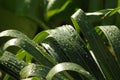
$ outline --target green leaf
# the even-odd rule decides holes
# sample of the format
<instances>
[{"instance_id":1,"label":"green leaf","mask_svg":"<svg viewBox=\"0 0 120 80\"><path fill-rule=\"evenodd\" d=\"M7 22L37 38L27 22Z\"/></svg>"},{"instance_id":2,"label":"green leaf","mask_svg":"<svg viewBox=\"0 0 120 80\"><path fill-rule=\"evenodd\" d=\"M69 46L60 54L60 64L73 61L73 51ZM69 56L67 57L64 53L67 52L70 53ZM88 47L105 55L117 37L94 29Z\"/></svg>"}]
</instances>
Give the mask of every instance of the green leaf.
<instances>
[{"instance_id":1,"label":"green leaf","mask_svg":"<svg viewBox=\"0 0 120 80\"><path fill-rule=\"evenodd\" d=\"M71 1L72 0L48 0L48 2L46 12L46 16L48 19L52 16L56 14L61 12L62 11L68 6Z\"/></svg>"},{"instance_id":2,"label":"green leaf","mask_svg":"<svg viewBox=\"0 0 120 80\"><path fill-rule=\"evenodd\" d=\"M16 30L6 30L0 33L0 37L6 37L4 36L11 37L15 37L21 39L22 39L29 42L29 43L34 44L35 48L36 46L35 45L39 46L33 42L35 41L30 40L27 36L20 32ZM36 40L41 40L48 35L45 34L48 34L44 32L42 33L41 33L43 36L40 36L40 33L38 39L37 37ZM21 55L23 53L24 55L27 54L27 52L26 54L23 50L19 52ZM46 35L44 37L43 33ZM24 56L20 56L23 57L24 59ZM17 43L12 43L15 44ZM31 51L32 51L32 50L31 49ZM40 53L39 52L39 54L40 54ZM44 53L43 52L43 54L44 54ZM47 54L46 53L46 55L47 55ZM36 56L37 56L37 55L36 54ZM22 52L22 53L21 53L21 52Z\"/></svg>"},{"instance_id":3,"label":"green leaf","mask_svg":"<svg viewBox=\"0 0 120 80\"><path fill-rule=\"evenodd\" d=\"M101 24L103 20L104 23L104 19L108 16L105 16L110 13L113 9L104 9L102 10L101 10L93 12L89 12L85 13L88 18L89 22L95 25Z\"/></svg>"},{"instance_id":4,"label":"green leaf","mask_svg":"<svg viewBox=\"0 0 120 80\"><path fill-rule=\"evenodd\" d=\"M17 46L22 48L32 55L34 58L38 60L38 62L39 62L44 65L47 66L52 67L53 65L53 64L57 63L53 60L52 59L48 54L44 54L42 51L41 53L42 49L43 48L41 48L36 44L32 42L32 43L29 41L27 41L22 39L14 38L16 39L12 39L5 43L4 48L5 49L6 49L11 46ZM46 56L47 56L47 57L46 58ZM44 62L43 63L43 61L44 61Z\"/></svg>"},{"instance_id":5,"label":"green leaf","mask_svg":"<svg viewBox=\"0 0 120 80\"><path fill-rule=\"evenodd\" d=\"M119 53L120 43L119 39L120 41L120 34L119 36L120 32L119 28L118 28L115 26L99 26L99 27L103 32L107 38L111 45L114 51L116 56L114 57L117 57L118 62L120 63L120 54Z\"/></svg>"},{"instance_id":6,"label":"green leaf","mask_svg":"<svg viewBox=\"0 0 120 80\"><path fill-rule=\"evenodd\" d=\"M41 43L49 34L47 32L43 31L39 33L34 37L33 41L34 40L36 43Z\"/></svg>"},{"instance_id":7,"label":"green leaf","mask_svg":"<svg viewBox=\"0 0 120 80\"><path fill-rule=\"evenodd\" d=\"M1 69L14 77L18 79L20 78L19 71L20 73L20 70L26 66L28 65L23 61L15 57L16 56L11 53L6 51L5 51L3 55L0 59L0 69Z\"/></svg>"},{"instance_id":8,"label":"green leaf","mask_svg":"<svg viewBox=\"0 0 120 80\"><path fill-rule=\"evenodd\" d=\"M14 37L26 40L26 39L30 41L30 40L26 35L19 31L15 30L6 30L1 32L0 33L0 37Z\"/></svg>"},{"instance_id":9,"label":"green leaf","mask_svg":"<svg viewBox=\"0 0 120 80\"><path fill-rule=\"evenodd\" d=\"M41 44L53 58L59 62L65 62L63 61L73 62L79 64L85 68L87 70L93 74L96 74L96 77L99 77L100 79L104 79L103 78L100 71L97 66L95 62L92 58L92 57L86 47L83 41L79 35L71 25L64 25L62 26L52 30L47 30L46 32L50 33L49 34L49 36L44 39Z\"/></svg>"},{"instance_id":10,"label":"green leaf","mask_svg":"<svg viewBox=\"0 0 120 80\"><path fill-rule=\"evenodd\" d=\"M16 53L16 57L17 57L23 60L24 59L26 55L26 51L25 51L21 49L22 50L20 50ZM26 60L26 62L27 62L27 61Z\"/></svg>"},{"instance_id":11,"label":"green leaf","mask_svg":"<svg viewBox=\"0 0 120 80\"><path fill-rule=\"evenodd\" d=\"M23 79L31 77L38 77L42 79L43 78L44 80L47 74L50 69L42 65L29 64L29 65L23 68L20 73L21 79Z\"/></svg>"},{"instance_id":12,"label":"green leaf","mask_svg":"<svg viewBox=\"0 0 120 80\"><path fill-rule=\"evenodd\" d=\"M113 11L112 9L111 13L107 16L111 16L118 12L119 12L120 8L119 6L117 9L116 7Z\"/></svg>"},{"instance_id":13,"label":"green leaf","mask_svg":"<svg viewBox=\"0 0 120 80\"><path fill-rule=\"evenodd\" d=\"M53 77L58 73L62 71L69 70L74 71L79 73L87 78L89 79L87 80L96 80L94 76L93 76L87 71L82 67L81 66L74 63L65 62L63 63L58 64L51 69L46 77L47 80L52 80Z\"/></svg>"},{"instance_id":14,"label":"green leaf","mask_svg":"<svg viewBox=\"0 0 120 80\"><path fill-rule=\"evenodd\" d=\"M118 8L113 9L110 11L106 13L104 17L109 17L113 15L118 12L119 14L120 7L116 7Z\"/></svg>"},{"instance_id":15,"label":"green leaf","mask_svg":"<svg viewBox=\"0 0 120 80\"><path fill-rule=\"evenodd\" d=\"M18 37L13 39L12 39L5 43L4 48L5 49L6 49L11 46L17 46L22 48L32 55L33 56L35 56L33 57L39 61L37 62L39 62L44 65L50 67L51 67L57 63L54 59L50 56L49 55L43 47L39 46L35 42L31 40L26 36L18 31L12 30L7 30L9 31L4 31L0 33L0 37L10 36L11 37ZM49 34L45 32L43 32L38 34L40 36L35 37L35 39L34 40L39 43L39 42L43 40L44 38L45 37ZM68 75L68 74L65 73L65 75L69 76ZM21 52L22 51L18 52L21 53ZM23 56L22 56L23 58L25 57ZM22 53L24 53L23 51ZM43 35L40 35L41 34Z\"/></svg>"},{"instance_id":16,"label":"green leaf","mask_svg":"<svg viewBox=\"0 0 120 80\"><path fill-rule=\"evenodd\" d=\"M46 80L46 77L48 73L50 70L51 69L47 67L42 65L35 64L31 64L27 66L22 69L20 73L21 79L23 79L31 77L39 77L40 80ZM54 80L59 80L66 79L66 78L63 74L59 74L55 76Z\"/></svg>"},{"instance_id":17,"label":"green leaf","mask_svg":"<svg viewBox=\"0 0 120 80\"><path fill-rule=\"evenodd\" d=\"M19 50L21 51L18 51L16 56L22 59L24 59L26 56L26 61L27 63L31 63L32 57L32 56L28 54L28 53L23 50ZM34 41L39 44L39 43L45 39L45 37L49 36L47 35L49 34L45 32L41 32L37 34L33 40Z\"/></svg>"},{"instance_id":18,"label":"green leaf","mask_svg":"<svg viewBox=\"0 0 120 80\"><path fill-rule=\"evenodd\" d=\"M0 37L14 37L19 38L32 42L26 35L19 31L15 30L5 30L4 32L3 30L0 34ZM23 50L21 50L17 52L16 56L21 59L22 59L26 58L24 57L29 55L28 54L28 53ZM29 57L26 57L27 59L26 61L29 62L31 62L29 58L29 61L28 58Z\"/></svg>"},{"instance_id":19,"label":"green leaf","mask_svg":"<svg viewBox=\"0 0 120 80\"><path fill-rule=\"evenodd\" d=\"M33 78L21 79L22 80L42 80L42 79L35 77L31 77Z\"/></svg>"},{"instance_id":20,"label":"green leaf","mask_svg":"<svg viewBox=\"0 0 120 80\"><path fill-rule=\"evenodd\" d=\"M76 28L80 27L81 30L87 39L94 54L100 66L104 76L106 80L118 80L120 77L116 75L120 74L119 73L120 69L118 64L115 60L113 56L111 54L107 48L104 44L103 42L97 34L96 31L95 31L93 26L89 23L87 18L84 12L80 9L74 13L71 17L73 23Z\"/></svg>"}]
</instances>

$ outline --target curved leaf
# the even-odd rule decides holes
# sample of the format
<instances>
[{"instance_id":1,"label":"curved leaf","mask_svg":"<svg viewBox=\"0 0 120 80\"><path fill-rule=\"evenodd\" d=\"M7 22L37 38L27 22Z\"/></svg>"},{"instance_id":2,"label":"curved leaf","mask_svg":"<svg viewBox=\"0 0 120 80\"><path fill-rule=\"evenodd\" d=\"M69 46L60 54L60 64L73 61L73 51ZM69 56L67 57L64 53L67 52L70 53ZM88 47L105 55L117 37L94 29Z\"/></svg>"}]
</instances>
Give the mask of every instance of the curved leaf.
<instances>
[{"instance_id":1,"label":"curved leaf","mask_svg":"<svg viewBox=\"0 0 120 80\"><path fill-rule=\"evenodd\" d=\"M37 43L41 43L49 34L47 32L43 31L43 32L38 33L34 38L33 40Z\"/></svg>"},{"instance_id":2,"label":"curved leaf","mask_svg":"<svg viewBox=\"0 0 120 80\"><path fill-rule=\"evenodd\" d=\"M120 32L119 28L118 28L115 26L99 26L99 27L103 32L107 38L111 45L114 51L118 61L120 64L120 55L119 51L120 47L120 40L119 42L120 38Z\"/></svg>"},{"instance_id":3,"label":"curved leaf","mask_svg":"<svg viewBox=\"0 0 120 80\"><path fill-rule=\"evenodd\" d=\"M89 12L85 13L88 18L89 22L95 25L101 24L103 20L103 23L105 18L106 18L106 14L110 13L113 9L104 9L102 10L101 10L93 12Z\"/></svg>"},{"instance_id":4,"label":"curved leaf","mask_svg":"<svg viewBox=\"0 0 120 80\"><path fill-rule=\"evenodd\" d=\"M23 39L30 42L31 43L35 44L34 41L30 40L26 35L19 31L15 30L4 30L6 31L2 31L0 34L0 37L7 37L5 36L10 37L15 37L21 39ZM36 43L38 41L42 41L47 35L47 33L46 32L43 32L39 33L35 38ZM17 53L17 57L19 55L22 55L18 57L24 58L26 56L29 56L28 53L23 50L22 50ZM30 60L30 58L28 61L28 57L26 57L28 63ZM36 40L37 40L37 41L36 42Z\"/></svg>"},{"instance_id":5,"label":"curved leaf","mask_svg":"<svg viewBox=\"0 0 120 80\"><path fill-rule=\"evenodd\" d=\"M25 79L31 77L38 77L42 79L46 79L45 78L50 69L42 65L29 64L29 65L23 68L20 73L21 79Z\"/></svg>"},{"instance_id":6,"label":"curved leaf","mask_svg":"<svg viewBox=\"0 0 120 80\"><path fill-rule=\"evenodd\" d=\"M43 52L40 52L43 51L42 48L39 48L38 45L35 44L25 40L16 38L14 39L12 39L5 43L4 48L5 49L6 49L11 46L17 46L22 48L32 55L34 58L35 56L35 60L36 59L42 64L49 67L50 67L54 66L52 65L56 63L48 54L44 54ZM40 50L40 49L41 49L42 50ZM46 58L46 56L47 56L47 57ZM43 63L43 61L44 61L44 62Z\"/></svg>"},{"instance_id":7,"label":"curved leaf","mask_svg":"<svg viewBox=\"0 0 120 80\"><path fill-rule=\"evenodd\" d=\"M19 50L21 51L18 51L16 56L22 59L25 58L26 55L26 62L30 63L32 59L32 56L28 55L28 53L23 50ZM43 31L43 32L38 33L34 38L33 41L34 41L39 44L39 43L45 39L49 34Z\"/></svg>"},{"instance_id":8,"label":"curved leaf","mask_svg":"<svg viewBox=\"0 0 120 80\"><path fill-rule=\"evenodd\" d=\"M114 9L108 14L105 15L107 16L111 16L118 12L119 14L120 7L118 7Z\"/></svg>"},{"instance_id":9,"label":"curved leaf","mask_svg":"<svg viewBox=\"0 0 120 80\"><path fill-rule=\"evenodd\" d=\"M6 30L1 32L0 33L0 37L13 37L23 39L31 42L32 43L33 43L26 35L19 31L15 30ZM20 50L19 52L18 50L17 57L22 58L20 59L26 58L24 57L29 55L29 54L23 50ZM31 62L29 61L31 60L27 61L27 62ZM25 57L27 58L29 57ZM18 56L18 55L19 55L20 56Z\"/></svg>"},{"instance_id":10,"label":"curved leaf","mask_svg":"<svg viewBox=\"0 0 120 80\"><path fill-rule=\"evenodd\" d=\"M21 79L26 79L30 77L37 77L41 80L46 80L46 77L48 73L50 70L51 69L42 65L35 64L31 64L27 66L22 69L20 73ZM66 77L64 75L60 74L56 76L55 76L54 80L61 80L61 78L64 79L62 78L66 79Z\"/></svg>"},{"instance_id":11,"label":"curved leaf","mask_svg":"<svg viewBox=\"0 0 120 80\"><path fill-rule=\"evenodd\" d=\"M58 63L52 58L51 58L43 47L39 46L35 43L36 42L38 43L42 41L48 34L49 33L43 32L39 33L34 39L36 41L34 43L32 40L31 40L26 36L20 32L19 31L11 30L6 30L8 31L4 31L0 33L0 37L8 36L13 37L18 37L16 39L12 39L5 43L7 44L4 45L4 49L6 49L11 46L17 46L22 48L32 55L33 56L41 63L42 61L43 65L50 67L51 67L55 64ZM22 55L22 53L24 53L23 49L22 51L18 52L19 53ZM65 75L69 76L68 75L68 74L65 73ZM22 57L24 57L23 55Z\"/></svg>"},{"instance_id":12,"label":"curved leaf","mask_svg":"<svg viewBox=\"0 0 120 80\"><path fill-rule=\"evenodd\" d=\"M29 40L29 38L21 32L16 30L7 30L0 32L0 37L14 37L18 38L25 39Z\"/></svg>"},{"instance_id":13,"label":"curved leaf","mask_svg":"<svg viewBox=\"0 0 120 80\"><path fill-rule=\"evenodd\" d=\"M23 50L19 50L21 51L18 51L16 56L22 59L26 56L26 62L30 63L32 59L32 56L28 55L28 53ZM39 44L39 43L45 39L49 34L43 31L43 32L38 33L33 40L34 41Z\"/></svg>"},{"instance_id":14,"label":"curved leaf","mask_svg":"<svg viewBox=\"0 0 120 80\"><path fill-rule=\"evenodd\" d=\"M19 74L20 70L26 66L28 65L23 61L15 57L16 56L11 53L6 51L5 51L3 55L0 59L0 69L1 69L11 75L17 79L20 79L20 75Z\"/></svg>"},{"instance_id":15,"label":"curved leaf","mask_svg":"<svg viewBox=\"0 0 120 80\"><path fill-rule=\"evenodd\" d=\"M52 80L53 77L58 73L62 71L69 70L74 71L79 73L87 78L89 79L87 80L96 80L94 76L93 76L87 71L82 67L81 66L74 63L65 62L63 63L58 64L52 68L46 77L47 80Z\"/></svg>"},{"instance_id":16,"label":"curved leaf","mask_svg":"<svg viewBox=\"0 0 120 80\"><path fill-rule=\"evenodd\" d=\"M67 62L65 61L73 62L79 64L85 68L87 70L93 74L98 75L95 77L99 77L100 79L104 79L103 78L100 71L97 66L95 62L89 52L85 46L84 42L83 41L79 35L71 25L64 25L62 26L52 30L47 30L46 32L50 33L49 34L49 36L44 39L41 43L42 46L48 51L51 56L59 62Z\"/></svg>"},{"instance_id":17,"label":"curved leaf","mask_svg":"<svg viewBox=\"0 0 120 80\"><path fill-rule=\"evenodd\" d=\"M36 77L32 77L32 78L20 79L23 80L43 80L41 79Z\"/></svg>"},{"instance_id":18,"label":"curved leaf","mask_svg":"<svg viewBox=\"0 0 120 80\"><path fill-rule=\"evenodd\" d=\"M80 9L74 13L71 18L73 23L76 28L80 28L83 33L86 37L88 41L95 56L101 68L101 69L105 76L105 80L106 79L116 80L120 78L119 76L117 76L119 73L120 69L118 64L115 60L113 56L112 56L107 48L104 44L103 42L97 34L96 31L95 31L93 26L89 23L87 18L84 12ZM115 71L117 70L118 72Z\"/></svg>"}]
</instances>

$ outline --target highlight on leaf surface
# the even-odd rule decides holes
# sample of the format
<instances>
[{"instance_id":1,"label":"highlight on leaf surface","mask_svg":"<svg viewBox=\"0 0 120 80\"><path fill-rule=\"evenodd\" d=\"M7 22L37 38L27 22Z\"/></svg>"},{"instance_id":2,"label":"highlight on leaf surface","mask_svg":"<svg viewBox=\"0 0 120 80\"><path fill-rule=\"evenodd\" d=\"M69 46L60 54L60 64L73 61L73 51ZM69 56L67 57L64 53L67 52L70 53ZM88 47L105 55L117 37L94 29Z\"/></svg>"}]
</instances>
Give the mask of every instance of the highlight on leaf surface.
<instances>
[{"instance_id":1,"label":"highlight on leaf surface","mask_svg":"<svg viewBox=\"0 0 120 80\"><path fill-rule=\"evenodd\" d=\"M95 80L97 79L93 76L87 71L82 67L81 66L74 63L66 62L62 63L60 63L55 66L51 69L46 77L46 79L51 80L52 80L53 77L58 73L62 71L69 70L77 72L84 76L89 80Z\"/></svg>"}]
</instances>

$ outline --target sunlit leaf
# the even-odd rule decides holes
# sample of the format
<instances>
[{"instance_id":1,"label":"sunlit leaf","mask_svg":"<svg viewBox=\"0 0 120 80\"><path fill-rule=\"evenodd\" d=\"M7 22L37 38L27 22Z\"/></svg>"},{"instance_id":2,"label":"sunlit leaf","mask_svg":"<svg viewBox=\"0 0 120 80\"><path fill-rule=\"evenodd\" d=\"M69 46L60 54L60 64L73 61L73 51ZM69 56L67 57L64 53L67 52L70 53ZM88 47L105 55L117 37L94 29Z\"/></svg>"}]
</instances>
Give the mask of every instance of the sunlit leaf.
<instances>
[{"instance_id":1,"label":"sunlit leaf","mask_svg":"<svg viewBox=\"0 0 120 80\"><path fill-rule=\"evenodd\" d=\"M27 66L22 69L20 73L21 79L23 79L31 77L38 77L42 79L43 78L44 80L46 76L50 69L42 65L39 65L31 64Z\"/></svg>"},{"instance_id":2,"label":"sunlit leaf","mask_svg":"<svg viewBox=\"0 0 120 80\"><path fill-rule=\"evenodd\" d=\"M81 66L74 63L65 62L63 63L58 64L51 69L47 76L46 75L47 80L52 80L53 77L58 73L62 71L69 70L74 71L79 73L87 78L89 79L87 80L96 80L94 76L93 76L87 71L82 67Z\"/></svg>"},{"instance_id":3,"label":"sunlit leaf","mask_svg":"<svg viewBox=\"0 0 120 80\"><path fill-rule=\"evenodd\" d=\"M43 31L43 32L38 33L33 40L37 43L41 43L49 34L47 32Z\"/></svg>"},{"instance_id":4,"label":"sunlit leaf","mask_svg":"<svg viewBox=\"0 0 120 80\"><path fill-rule=\"evenodd\" d=\"M22 39L26 39L29 40L29 39L26 35L19 31L15 30L6 30L1 32L0 33L0 37L17 37L18 39L18 37Z\"/></svg>"},{"instance_id":5,"label":"sunlit leaf","mask_svg":"<svg viewBox=\"0 0 120 80\"><path fill-rule=\"evenodd\" d=\"M119 12L120 8L120 7L114 9L108 14L107 15L107 16L111 16L118 12Z\"/></svg>"},{"instance_id":6,"label":"sunlit leaf","mask_svg":"<svg viewBox=\"0 0 120 80\"><path fill-rule=\"evenodd\" d=\"M36 77L32 77L32 78L20 79L23 80L43 80L41 79Z\"/></svg>"},{"instance_id":7,"label":"sunlit leaf","mask_svg":"<svg viewBox=\"0 0 120 80\"><path fill-rule=\"evenodd\" d=\"M23 39L31 42L31 41L26 35L19 31L15 30L4 30L6 31L2 31L0 34L0 37L12 37L13 38L14 37ZM21 50L17 53L17 57L21 58L19 59L24 59L27 54L28 56L28 53L23 50ZM31 61L26 61L29 62ZM27 58L28 58L28 57L27 56Z\"/></svg>"}]
</instances>

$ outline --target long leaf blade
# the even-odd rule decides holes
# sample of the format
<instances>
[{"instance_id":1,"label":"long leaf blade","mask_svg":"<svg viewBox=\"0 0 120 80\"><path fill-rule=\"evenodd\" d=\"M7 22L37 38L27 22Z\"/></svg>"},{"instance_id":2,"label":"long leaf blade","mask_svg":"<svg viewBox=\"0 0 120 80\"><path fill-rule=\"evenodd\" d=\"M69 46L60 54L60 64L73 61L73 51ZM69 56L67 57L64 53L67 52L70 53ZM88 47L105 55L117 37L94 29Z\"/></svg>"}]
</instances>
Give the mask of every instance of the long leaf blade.
<instances>
[{"instance_id":1,"label":"long leaf blade","mask_svg":"<svg viewBox=\"0 0 120 80\"><path fill-rule=\"evenodd\" d=\"M40 48L35 44L33 44L25 40L19 39L18 38L12 39L5 43L5 45L4 45L4 49L7 49L8 47L10 47L10 46L17 46L20 47L27 51L28 53L30 53L32 56L34 56L36 60L37 59L42 64L46 66L52 67L53 66L53 64L56 64L51 62L51 61L53 61L53 60L49 60L45 57L45 54L44 54L41 52ZM49 59L51 59L50 57ZM47 54L46 54L47 55ZM43 62L44 61L44 62Z\"/></svg>"},{"instance_id":2,"label":"long leaf blade","mask_svg":"<svg viewBox=\"0 0 120 80\"><path fill-rule=\"evenodd\" d=\"M51 69L46 77L47 80L52 80L53 77L58 73L62 71L69 70L74 71L79 73L87 78L89 79L87 80L96 80L94 76L93 76L87 71L79 65L78 65L74 63L65 62L63 63L58 64Z\"/></svg>"},{"instance_id":3,"label":"long leaf blade","mask_svg":"<svg viewBox=\"0 0 120 80\"><path fill-rule=\"evenodd\" d=\"M48 2L46 12L47 17L49 18L54 15L64 10L68 5L71 1L72 0L62 0L64 1L58 0L48 0Z\"/></svg>"},{"instance_id":4,"label":"long leaf blade","mask_svg":"<svg viewBox=\"0 0 120 80\"><path fill-rule=\"evenodd\" d=\"M25 79L31 77L37 77L41 79L41 80L45 80L47 75L50 70L51 69L47 67L42 65L35 64L31 64L27 66L22 69L20 73L21 79ZM61 77L65 79L67 78L63 75L60 74L58 75L53 79L56 80L61 80Z\"/></svg>"},{"instance_id":5,"label":"long leaf blade","mask_svg":"<svg viewBox=\"0 0 120 80\"><path fill-rule=\"evenodd\" d=\"M120 38L120 34L119 36L120 32L119 28L118 28L115 26L98 26L103 32L107 38L111 45L116 55L118 61L120 64L120 56L119 52L120 46L120 40L119 42Z\"/></svg>"},{"instance_id":6,"label":"long leaf blade","mask_svg":"<svg viewBox=\"0 0 120 80\"><path fill-rule=\"evenodd\" d=\"M29 38L21 32L16 30L7 30L0 32L0 37L14 37L18 38L18 37L22 39L26 39L29 40Z\"/></svg>"},{"instance_id":7,"label":"long leaf blade","mask_svg":"<svg viewBox=\"0 0 120 80\"><path fill-rule=\"evenodd\" d=\"M78 28L79 26L81 30L86 37L91 47L96 58L97 59L100 66L105 76L105 79L108 80L118 80L120 77L116 75L120 74L119 73L120 69L118 64L110 53L106 47L103 43L103 42L100 38L95 31L93 27L88 21L86 16L82 10L80 8L78 11L73 14L71 18L73 22L73 24ZM118 72L115 71L117 70Z\"/></svg>"},{"instance_id":8,"label":"long leaf blade","mask_svg":"<svg viewBox=\"0 0 120 80\"><path fill-rule=\"evenodd\" d=\"M103 76L102 76L100 71L97 66L95 62L92 58L92 57L89 52L85 46L84 42L83 41L79 35L71 25L64 25L62 26L52 30L47 30L46 32L50 33L49 34L49 36L44 39L41 43L42 46L45 47L45 48L53 58L57 60L59 62L65 62L63 61L73 62L78 64L82 66L91 73L94 74L98 75L96 77L100 79L103 79Z\"/></svg>"},{"instance_id":9,"label":"long leaf blade","mask_svg":"<svg viewBox=\"0 0 120 80\"><path fill-rule=\"evenodd\" d=\"M20 79L20 75L19 74L20 70L26 66L28 65L24 62L24 61L19 59L15 57L16 56L11 53L6 51L2 54L4 55L0 58L0 69L1 69L11 75L17 79Z\"/></svg>"}]
</instances>

